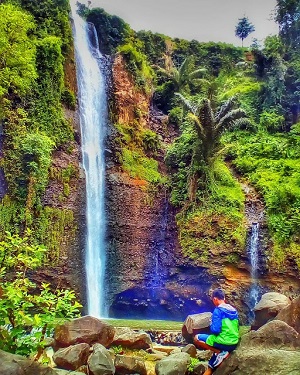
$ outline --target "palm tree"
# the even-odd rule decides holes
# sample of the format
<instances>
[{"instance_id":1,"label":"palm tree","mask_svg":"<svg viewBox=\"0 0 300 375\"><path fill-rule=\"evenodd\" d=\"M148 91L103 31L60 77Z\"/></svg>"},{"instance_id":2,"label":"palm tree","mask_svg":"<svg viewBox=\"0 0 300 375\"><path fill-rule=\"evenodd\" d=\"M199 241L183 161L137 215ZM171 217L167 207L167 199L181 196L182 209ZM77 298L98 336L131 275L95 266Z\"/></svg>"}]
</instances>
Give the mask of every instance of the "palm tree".
<instances>
[{"instance_id":1,"label":"palm tree","mask_svg":"<svg viewBox=\"0 0 300 375\"><path fill-rule=\"evenodd\" d=\"M178 95L188 109L188 118L192 120L197 136L192 161L195 167L194 172L189 181L189 196L191 201L194 200L200 177L204 186L210 178L210 173L214 162L220 151L220 140L223 133L227 130L234 128L243 128L251 125L250 119L246 118L246 114L241 108L235 108L237 105L235 96L229 99L214 112L209 99L203 99L196 105L191 102L180 94Z\"/></svg>"},{"instance_id":2,"label":"palm tree","mask_svg":"<svg viewBox=\"0 0 300 375\"><path fill-rule=\"evenodd\" d=\"M194 59L192 55L186 58L178 69L174 66L167 70L162 68L158 69L169 78L173 82L174 86L174 91L176 92L183 93L191 83L200 83L204 73L207 71L205 68L201 68L195 69L194 66Z\"/></svg>"},{"instance_id":3,"label":"palm tree","mask_svg":"<svg viewBox=\"0 0 300 375\"><path fill-rule=\"evenodd\" d=\"M199 145L202 148L200 153L203 162L209 166L214 159L214 157L219 149L221 135L227 130L236 127L244 127L252 124L247 118L245 111L239 108L235 109L236 103L236 98L234 97L229 99L214 113L212 109L210 99L203 99L198 105L194 105L180 94L179 96L189 110L188 117L192 120L200 142Z\"/></svg>"}]
</instances>

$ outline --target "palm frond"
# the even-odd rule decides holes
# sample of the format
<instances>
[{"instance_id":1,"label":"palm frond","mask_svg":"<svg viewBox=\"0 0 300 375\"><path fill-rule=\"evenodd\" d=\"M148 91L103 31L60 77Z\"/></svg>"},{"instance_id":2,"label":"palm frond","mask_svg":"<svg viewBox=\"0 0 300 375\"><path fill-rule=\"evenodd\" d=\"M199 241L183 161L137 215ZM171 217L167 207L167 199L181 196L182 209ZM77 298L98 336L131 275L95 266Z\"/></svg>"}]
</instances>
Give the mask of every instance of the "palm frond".
<instances>
[{"instance_id":1,"label":"palm frond","mask_svg":"<svg viewBox=\"0 0 300 375\"><path fill-rule=\"evenodd\" d=\"M217 112L216 117L215 117L217 124L222 118L222 117L226 116L228 112L229 112L234 109L233 108L236 103L236 97L234 96L230 98L224 103L222 105Z\"/></svg>"},{"instance_id":2,"label":"palm frond","mask_svg":"<svg viewBox=\"0 0 300 375\"><path fill-rule=\"evenodd\" d=\"M189 74L190 79L192 80L196 79L204 77L203 76L207 71L207 69L205 68L201 68L197 69L193 71Z\"/></svg>"},{"instance_id":3,"label":"palm frond","mask_svg":"<svg viewBox=\"0 0 300 375\"><path fill-rule=\"evenodd\" d=\"M229 112L223 117L221 119L217 124L215 129L217 133L218 132L221 132L226 129L231 128L234 126L234 122L239 119L244 118L246 118L246 114L244 110L240 109L234 109L236 110L232 110Z\"/></svg>"},{"instance_id":4,"label":"palm frond","mask_svg":"<svg viewBox=\"0 0 300 375\"><path fill-rule=\"evenodd\" d=\"M198 113L197 112L198 106L198 104L194 104L186 98L181 94L179 93L175 93L175 95L179 97L183 104L186 109L187 109L194 114Z\"/></svg>"},{"instance_id":5,"label":"palm frond","mask_svg":"<svg viewBox=\"0 0 300 375\"><path fill-rule=\"evenodd\" d=\"M232 127L236 128L237 129L244 129L251 130L255 129L255 126L248 118L244 117L242 118L236 119L232 125Z\"/></svg>"},{"instance_id":6,"label":"palm frond","mask_svg":"<svg viewBox=\"0 0 300 375\"><path fill-rule=\"evenodd\" d=\"M205 131L201 123L199 118L194 114L189 112L188 117L189 118L193 121L195 125L195 129L197 133L199 138L203 141L205 138Z\"/></svg>"}]
</instances>

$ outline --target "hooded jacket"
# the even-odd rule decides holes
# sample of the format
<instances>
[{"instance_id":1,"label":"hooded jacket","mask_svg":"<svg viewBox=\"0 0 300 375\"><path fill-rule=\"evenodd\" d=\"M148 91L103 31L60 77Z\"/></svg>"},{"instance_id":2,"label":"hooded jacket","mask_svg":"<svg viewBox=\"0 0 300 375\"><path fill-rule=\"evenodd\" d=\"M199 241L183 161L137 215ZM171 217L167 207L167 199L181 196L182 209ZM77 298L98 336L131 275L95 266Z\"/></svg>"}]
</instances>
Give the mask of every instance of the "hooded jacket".
<instances>
[{"instance_id":1,"label":"hooded jacket","mask_svg":"<svg viewBox=\"0 0 300 375\"><path fill-rule=\"evenodd\" d=\"M215 343L226 345L234 345L238 343L239 339L239 327L238 314L236 309L232 306L226 303L222 303L214 309L211 322L210 329L213 334L207 338L206 343L211 346Z\"/></svg>"}]
</instances>

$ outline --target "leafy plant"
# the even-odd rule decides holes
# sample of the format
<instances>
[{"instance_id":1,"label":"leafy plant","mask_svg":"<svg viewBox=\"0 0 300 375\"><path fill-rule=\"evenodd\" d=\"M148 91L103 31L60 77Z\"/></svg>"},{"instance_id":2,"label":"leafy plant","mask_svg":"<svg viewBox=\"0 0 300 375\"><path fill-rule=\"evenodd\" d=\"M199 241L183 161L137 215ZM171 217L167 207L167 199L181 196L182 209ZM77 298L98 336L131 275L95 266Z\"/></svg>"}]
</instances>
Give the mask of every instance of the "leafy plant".
<instances>
[{"instance_id":1,"label":"leafy plant","mask_svg":"<svg viewBox=\"0 0 300 375\"><path fill-rule=\"evenodd\" d=\"M78 316L81 305L75 301L75 295L74 291L68 290L61 290L51 291L49 284L43 283L38 292L37 285L29 280L26 276L26 270L33 269L41 265L42 258L46 250L43 246L37 245L31 243L31 233L28 229L24 238L7 232L5 240L0 242L0 255L1 259L0 280L1 297L0 302L0 348L10 352L25 355L29 355L36 353L38 358L41 354L46 337L50 336L55 326L69 318ZM15 277L6 282L4 278L4 272L8 270L15 270Z\"/></svg>"}]
</instances>

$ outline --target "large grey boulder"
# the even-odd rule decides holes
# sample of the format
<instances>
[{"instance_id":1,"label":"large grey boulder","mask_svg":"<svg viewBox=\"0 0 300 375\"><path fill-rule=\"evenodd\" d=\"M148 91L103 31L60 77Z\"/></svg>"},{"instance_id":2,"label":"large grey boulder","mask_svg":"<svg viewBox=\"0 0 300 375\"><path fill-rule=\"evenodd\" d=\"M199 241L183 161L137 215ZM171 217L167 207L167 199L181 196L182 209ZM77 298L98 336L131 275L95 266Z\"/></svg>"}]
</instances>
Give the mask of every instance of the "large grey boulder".
<instances>
[{"instance_id":1,"label":"large grey boulder","mask_svg":"<svg viewBox=\"0 0 300 375\"><path fill-rule=\"evenodd\" d=\"M113 343L111 344L116 346L121 345L122 347L134 349L147 349L151 347L152 343L150 336L145 332L143 331L135 331L127 327L122 327L124 328L116 328L114 337L112 342Z\"/></svg>"},{"instance_id":2,"label":"large grey boulder","mask_svg":"<svg viewBox=\"0 0 300 375\"><path fill-rule=\"evenodd\" d=\"M116 370L116 375L123 375L134 374L147 375L147 371L146 369L145 362L139 358L122 355L116 355L115 362L114 362Z\"/></svg>"},{"instance_id":3,"label":"large grey boulder","mask_svg":"<svg viewBox=\"0 0 300 375\"><path fill-rule=\"evenodd\" d=\"M56 327L54 336L56 349L80 343L89 343L87 344L99 343L106 347L110 345L113 339L115 332L114 327L96 318L89 316L86 316L69 321L62 325Z\"/></svg>"},{"instance_id":4,"label":"large grey boulder","mask_svg":"<svg viewBox=\"0 0 300 375\"><path fill-rule=\"evenodd\" d=\"M255 319L252 325L251 329L257 329L261 327L269 321L275 318L280 311L291 303L290 299L284 295L280 293L274 292L269 292L264 294L263 294L259 302L254 308Z\"/></svg>"},{"instance_id":5,"label":"large grey boulder","mask_svg":"<svg viewBox=\"0 0 300 375\"><path fill-rule=\"evenodd\" d=\"M203 313L188 315L186 319L183 324L182 331L182 335L188 343L193 343L193 337L197 334L202 333L206 333L208 334L212 332L210 332L210 328L212 313L210 312L205 312Z\"/></svg>"},{"instance_id":6,"label":"large grey boulder","mask_svg":"<svg viewBox=\"0 0 300 375\"><path fill-rule=\"evenodd\" d=\"M295 299L286 307L282 309L276 317L276 319L286 322L289 326L293 327L299 334L300 332L300 295L299 297Z\"/></svg>"},{"instance_id":7,"label":"large grey boulder","mask_svg":"<svg viewBox=\"0 0 300 375\"><path fill-rule=\"evenodd\" d=\"M55 352L53 356L54 361L57 366L63 369L70 370L76 370L81 366L86 364L90 352L90 348L89 344L85 343L81 343L79 344L73 345L66 348L62 348Z\"/></svg>"},{"instance_id":8,"label":"large grey boulder","mask_svg":"<svg viewBox=\"0 0 300 375\"><path fill-rule=\"evenodd\" d=\"M0 375L58 375L55 371L49 367L44 366L30 359L17 355L13 354L0 350Z\"/></svg>"},{"instance_id":9,"label":"large grey boulder","mask_svg":"<svg viewBox=\"0 0 300 375\"><path fill-rule=\"evenodd\" d=\"M255 375L259 374L278 375L296 375L300 374L300 335L294 329L283 322L278 320L273 320L256 331L252 331L242 337L241 341L238 347L220 366L214 373L214 375Z\"/></svg>"},{"instance_id":10,"label":"large grey boulder","mask_svg":"<svg viewBox=\"0 0 300 375\"><path fill-rule=\"evenodd\" d=\"M177 352L173 354L172 354L156 363L155 369L156 375L185 375L187 371L188 366L191 360L189 354L182 352Z\"/></svg>"},{"instance_id":11,"label":"large grey boulder","mask_svg":"<svg viewBox=\"0 0 300 375\"><path fill-rule=\"evenodd\" d=\"M94 375L111 375L115 374L115 368L114 363L111 357L109 352L103 345L99 344L95 344L93 347L93 352L88 359L87 365L88 363L89 374Z\"/></svg>"}]
</instances>

